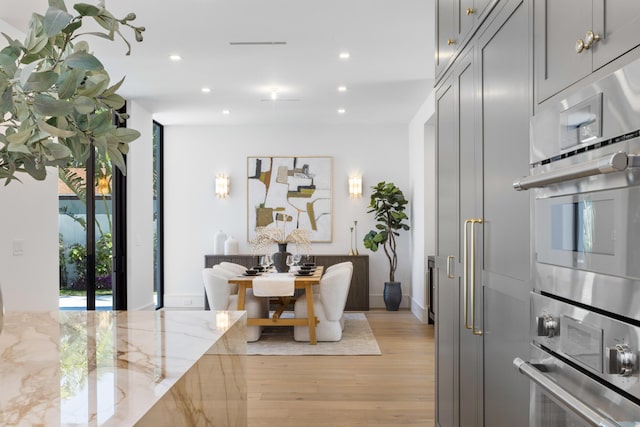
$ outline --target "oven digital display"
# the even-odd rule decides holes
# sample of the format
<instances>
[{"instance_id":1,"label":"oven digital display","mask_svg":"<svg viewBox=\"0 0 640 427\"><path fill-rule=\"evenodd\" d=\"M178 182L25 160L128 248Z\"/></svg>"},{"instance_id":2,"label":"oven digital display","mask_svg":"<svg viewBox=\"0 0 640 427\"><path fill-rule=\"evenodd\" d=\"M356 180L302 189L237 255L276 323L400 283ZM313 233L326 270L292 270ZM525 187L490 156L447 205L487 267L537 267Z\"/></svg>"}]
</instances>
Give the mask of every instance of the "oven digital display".
<instances>
[{"instance_id":1,"label":"oven digital display","mask_svg":"<svg viewBox=\"0 0 640 427\"><path fill-rule=\"evenodd\" d=\"M584 253L592 253L610 255L614 255L615 240L614 201L610 200L585 201L557 204L551 205L551 243L552 249Z\"/></svg>"},{"instance_id":2,"label":"oven digital display","mask_svg":"<svg viewBox=\"0 0 640 427\"><path fill-rule=\"evenodd\" d=\"M563 316L561 324L560 343L560 348L561 352L575 360L599 372L602 372L603 349L602 345L603 339L603 329L592 327L567 316Z\"/></svg>"},{"instance_id":3,"label":"oven digital display","mask_svg":"<svg viewBox=\"0 0 640 427\"><path fill-rule=\"evenodd\" d=\"M602 94L600 93L564 111L559 114L560 130L560 149L567 149L582 144L587 144L596 140L602 136Z\"/></svg>"}]
</instances>

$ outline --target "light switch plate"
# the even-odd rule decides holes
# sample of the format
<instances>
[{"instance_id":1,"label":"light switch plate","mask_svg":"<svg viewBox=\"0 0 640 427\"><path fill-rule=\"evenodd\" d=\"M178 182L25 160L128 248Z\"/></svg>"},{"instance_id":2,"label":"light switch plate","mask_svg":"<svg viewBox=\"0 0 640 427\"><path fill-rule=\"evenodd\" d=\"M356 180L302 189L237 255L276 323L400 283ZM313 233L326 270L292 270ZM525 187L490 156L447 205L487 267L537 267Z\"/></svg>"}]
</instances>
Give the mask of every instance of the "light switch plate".
<instances>
[{"instance_id":1,"label":"light switch plate","mask_svg":"<svg viewBox=\"0 0 640 427\"><path fill-rule=\"evenodd\" d=\"M22 239L14 239L12 243L12 250L13 256L20 256L24 255L24 240Z\"/></svg>"}]
</instances>

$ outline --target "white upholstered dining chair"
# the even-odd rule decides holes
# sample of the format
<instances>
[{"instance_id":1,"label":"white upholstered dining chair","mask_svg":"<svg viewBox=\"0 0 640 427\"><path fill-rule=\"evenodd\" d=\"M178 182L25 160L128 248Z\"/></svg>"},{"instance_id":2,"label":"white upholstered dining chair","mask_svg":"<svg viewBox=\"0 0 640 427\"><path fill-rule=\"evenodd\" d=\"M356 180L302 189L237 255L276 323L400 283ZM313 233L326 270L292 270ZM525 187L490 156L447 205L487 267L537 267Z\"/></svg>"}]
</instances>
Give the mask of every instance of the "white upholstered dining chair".
<instances>
[{"instance_id":1,"label":"white upholstered dining chair","mask_svg":"<svg viewBox=\"0 0 640 427\"><path fill-rule=\"evenodd\" d=\"M247 269L245 266L235 263L223 261L218 264L220 267L226 270L233 272L237 275L239 275L245 273Z\"/></svg>"},{"instance_id":2,"label":"white upholstered dining chair","mask_svg":"<svg viewBox=\"0 0 640 427\"><path fill-rule=\"evenodd\" d=\"M325 271L325 273L327 273L334 270L338 268L349 267L352 269L353 269L353 263L350 261L344 261L327 267Z\"/></svg>"},{"instance_id":3,"label":"white upholstered dining chair","mask_svg":"<svg viewBox=\"0 0 640 427\"><path fill-rule=\"evenodd\" d=\"M235 273L231 276L221 268L205 268L202 273L205 288L209 305L211 310L237 310L238 295L232 293L232 288L227 279L236 275ZM252 290L248 289L246 293L245 302L245 308L248 318L252 318L267 317L268 310L267 299L254 296ZM257 341L260 337L262 332L262 326L247 326L247 342Z\"/></svg>"},{"instance_id":4,"label":"white upholstered dining chair","mask_svg":"<svg viewBox=\"0 0 640 427\"><path fill-rule=\"evenodd\" d=\"M341 341L344 325L344 319L343 315L350 286L353 266L346 265L327 272L322 277L317 291L313 296L314 315L320 320L316 327L316 341ZM294 307L295 317L307 318L307 298L306 294L298 297ZM294 326L294 341L309 341L309 326Z\"/></svg>"}]
</instances>

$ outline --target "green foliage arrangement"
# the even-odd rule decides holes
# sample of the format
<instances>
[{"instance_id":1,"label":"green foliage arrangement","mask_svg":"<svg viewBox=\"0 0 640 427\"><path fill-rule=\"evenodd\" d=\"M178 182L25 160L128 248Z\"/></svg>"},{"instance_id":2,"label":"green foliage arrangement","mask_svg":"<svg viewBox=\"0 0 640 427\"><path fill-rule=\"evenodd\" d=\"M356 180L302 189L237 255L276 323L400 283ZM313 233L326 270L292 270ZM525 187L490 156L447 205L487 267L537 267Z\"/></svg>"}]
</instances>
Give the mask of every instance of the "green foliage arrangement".
<instances>
[{"instance_id":1,"label":"green foliage arrangement","mask_svg":"<svg viewBox=\"0 0 640 427\"><path fill-rule=\"evenodd\" d=\"M111 233L105 233L96 241L96 289L111 289L111 276L113 272L112 265L112 238ZM69 263L75 267L75 270L78 275L76 279L71 283L61 283L61 287L65 287L70 289L87 290L86 266L87 254L86 246L76 242L69 247L68 256Z\"/></svg>"},{"instance_id":2,"label":"green foliage arrangement","mask_svg":"<svg viewBox=\"0 0 640 427\"><path fill-rule=\"evenodd\" d=\"M389 261L389 281L394 283L397 264L396 237L399 236L399 230L409 230L410 226L402 222L408 218L404 211L408 202L405 198L401 190L391 182L387 183L383 181L372 187L372 192L369 206L370 210L366 213L374 213L375 219L377 221L376 230L370 230L364 237L363 242L365 247L376 253L381 245Z\"/></svg>"},{"instance_id":3,"label":"green foliage arrangement","mask_svg":"<svg viewBox=\"0 0 640 427\"><path fill-rule=\"evenodd\" d=\"M3 33L9 44L0 51L0 181L4 180L6 185L14 179L17 172L27 173L35 179L42 180L46 177L46 166L68 166L71 161L84 162L88 157L91 149L95 149L97 158L107 158L125 173L124 155L128 152L128 144L140 136L137 130L117 127L114 118L121 122L127 116L117 112L126 102L117 92L125 78L111 85L110 77L103 65L90 51L89 44L81 37L92 36L113 40L117 33L128 46L127 56L132 48L120 30L122 26L132 28L136 41L142 41L145 28L131 25L137 15L130 13L120 20L116 18L105 8L103 0L97 5L78 3L74 5L74 15L67 10L64 0L49 0L49 8L44 15L33 13L24 42L15 40ZM81 32L85 19L94 20L102 30Z\"/></svg>"}]
</instances>

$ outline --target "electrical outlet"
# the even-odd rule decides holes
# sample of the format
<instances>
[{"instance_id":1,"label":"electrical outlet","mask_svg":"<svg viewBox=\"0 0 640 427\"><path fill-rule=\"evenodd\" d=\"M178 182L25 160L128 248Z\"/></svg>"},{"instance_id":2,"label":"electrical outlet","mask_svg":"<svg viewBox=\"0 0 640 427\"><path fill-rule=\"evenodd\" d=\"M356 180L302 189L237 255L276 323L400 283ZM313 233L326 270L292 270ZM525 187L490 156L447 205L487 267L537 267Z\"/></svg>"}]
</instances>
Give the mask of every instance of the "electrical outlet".
<instances>
[{"instance_id":1,"label":"electrical outlet","mask_svg":"<svg viewBox=\"0 0 640 427\"><path fill-rule=\"evenodd\" d=\"M183 303L184 306L191 306L192 304L192 299L190 298L184 298Z\"/></svg>"}]
</instances>

